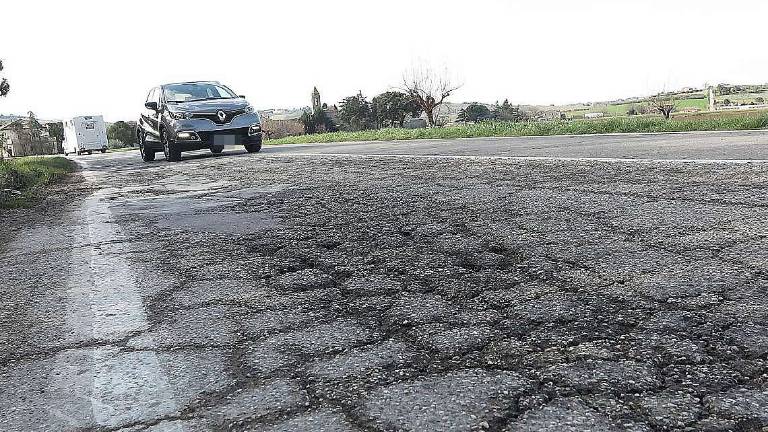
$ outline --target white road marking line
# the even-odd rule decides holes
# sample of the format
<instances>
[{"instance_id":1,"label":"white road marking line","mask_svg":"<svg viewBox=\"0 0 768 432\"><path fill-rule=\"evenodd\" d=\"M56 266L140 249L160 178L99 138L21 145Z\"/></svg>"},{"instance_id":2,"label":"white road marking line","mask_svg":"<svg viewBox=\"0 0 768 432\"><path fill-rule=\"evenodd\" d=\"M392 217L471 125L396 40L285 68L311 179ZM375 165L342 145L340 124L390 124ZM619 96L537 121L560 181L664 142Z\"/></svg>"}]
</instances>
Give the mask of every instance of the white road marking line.
<instances>
[{"instance_id":1,"label":"white road marking line","mask_svg":"<svg viewBox=\"0 0 768 432\"><path fill-rule=\"evenodd\" d=\"M76 242L85 246L73 249L68 284L69 309L68 323L77 340L105 342L116 341L149 328L146 312L132 270L123 255L126 247L122 231L113 220L111 211L104 197L109 191L99 191L87 199L73 218L81 223L74 225ZM55 387L59 389L71 388L74 398L85 401L90 407L90 419L71 414L82 408L64 401L59 401L60 405L49 409L53 415L66 419L80 419L81 424L70 426L87 427L92 426L115 427L148 420L152 420L179 413L179 408L175 402L173 390L164 373L157 354L153 351L122 352L115 346L107 346L78 350L57 356L56 367L58 378Z\"/></svg>"}]
</instances>

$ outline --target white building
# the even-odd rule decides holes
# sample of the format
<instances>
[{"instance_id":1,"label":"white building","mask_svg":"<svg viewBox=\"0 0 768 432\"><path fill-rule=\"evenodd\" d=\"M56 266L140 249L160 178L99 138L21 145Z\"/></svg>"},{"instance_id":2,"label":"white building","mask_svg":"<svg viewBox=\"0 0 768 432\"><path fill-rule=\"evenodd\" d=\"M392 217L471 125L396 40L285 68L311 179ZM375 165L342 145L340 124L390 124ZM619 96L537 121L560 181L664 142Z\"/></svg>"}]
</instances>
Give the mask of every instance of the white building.
<instances>
[{"instance_id":1,"label":"white building","mask_svg":"<svg viewBox=\"0 0 768 432\"><path fill-rule=\"evenodd\" d=\"M47 130L43 126L31 127L29 120L25 118L20 118L4 125L0 126L0 156L5 157L19 157L24 156L56 154L56 142L50 136Z\"/></svg>"}]
</instances>

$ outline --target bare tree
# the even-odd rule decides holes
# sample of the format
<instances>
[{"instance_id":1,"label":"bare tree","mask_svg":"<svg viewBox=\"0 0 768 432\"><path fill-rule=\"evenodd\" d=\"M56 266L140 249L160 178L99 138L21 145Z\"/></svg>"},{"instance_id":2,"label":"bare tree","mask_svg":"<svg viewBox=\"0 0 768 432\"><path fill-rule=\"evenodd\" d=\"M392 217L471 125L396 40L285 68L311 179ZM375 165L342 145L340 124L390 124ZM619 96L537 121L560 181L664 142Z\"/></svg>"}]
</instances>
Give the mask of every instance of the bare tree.
<instances>
[{"instance_id":1,"label":"bare tree","mask_svg":"<svg viewBox=\"0 0 768 432\"><path fill-rule=\"evenodd\" d=\"M413 100L425 113L430 126L434 128L439 112L439 108L450 95L462 86L460 84L456 84L449 78L447 69L440 73L436 73L432 68L425 64L421 64L404 73L402 81L402 87L400 90L408 94Z\"/></svg>"},{"instance_id":2,"label":"bare tree","mask_svg":"<svg viewBox=\"0 0 768 432\"><path fill-rule=\"evenodd\" d=\"M651 109L663 115L665 119L669 120L671 115L677 108L677 103L676 99L674 95L670 94L659 93L655 96L649 98L649 102Z\"/></svg>"}]
</instances>

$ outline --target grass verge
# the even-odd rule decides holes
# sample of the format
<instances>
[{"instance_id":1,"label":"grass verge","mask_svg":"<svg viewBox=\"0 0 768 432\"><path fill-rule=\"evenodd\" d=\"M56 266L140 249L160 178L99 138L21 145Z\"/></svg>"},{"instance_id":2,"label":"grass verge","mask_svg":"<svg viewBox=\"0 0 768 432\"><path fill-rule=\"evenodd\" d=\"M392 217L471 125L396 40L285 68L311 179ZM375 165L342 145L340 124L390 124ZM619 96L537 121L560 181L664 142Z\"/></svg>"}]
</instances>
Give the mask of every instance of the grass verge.
<instances>
[{"instance_id":1,"label":"grass verge","mask_svg":"<svg viewBox=\"0 0 768 432\"><path fill-rule=\"evenodd\" d=\"M763 113L756 115L744 115L736 117L696 118L684 118L665 120L659 117L622 117L591 120L553 121L517 123L503 122L491 122L427 129L399 129L393 128L355 132L339 132L287 137L266 141L267 144L312 143L364 141L408 140L417 139L445 139L489 137L540 136L618 133L674 132L743 130L768 128L768 114Z\"/></svg>"},{"instance_id":2,"label":"grass verge","mask_svg":"<svg viewBox=\"0 0 768 432\"><path fill-rule=\"evenodd\" d=\"M55 181L64 175L75 170L75 164L69 159L62 157L36 157L22 157L0 161L0 208L7 208L26 207L34 203L39 196L43 186Z\"/></svg>"}]
</instances>

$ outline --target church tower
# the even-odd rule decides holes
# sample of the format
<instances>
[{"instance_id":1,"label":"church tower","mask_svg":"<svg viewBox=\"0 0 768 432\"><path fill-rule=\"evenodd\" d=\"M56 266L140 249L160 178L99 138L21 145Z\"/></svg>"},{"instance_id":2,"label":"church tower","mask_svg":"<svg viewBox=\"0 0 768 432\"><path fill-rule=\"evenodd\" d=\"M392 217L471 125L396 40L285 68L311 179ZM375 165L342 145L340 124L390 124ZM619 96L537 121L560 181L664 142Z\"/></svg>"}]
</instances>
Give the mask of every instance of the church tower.
<instances>
[{"instance_id":1,"label":"church tower","mask_svg":"<svg viewBox=\"0 0 768 432\"><path fill-rule=\"evenodd\" d=\"M313 113L316 113L322 110L322 106L320 97L320 93L316 87L315 86L312 95L312 105Z\"/></svg>"}]
</instances>

